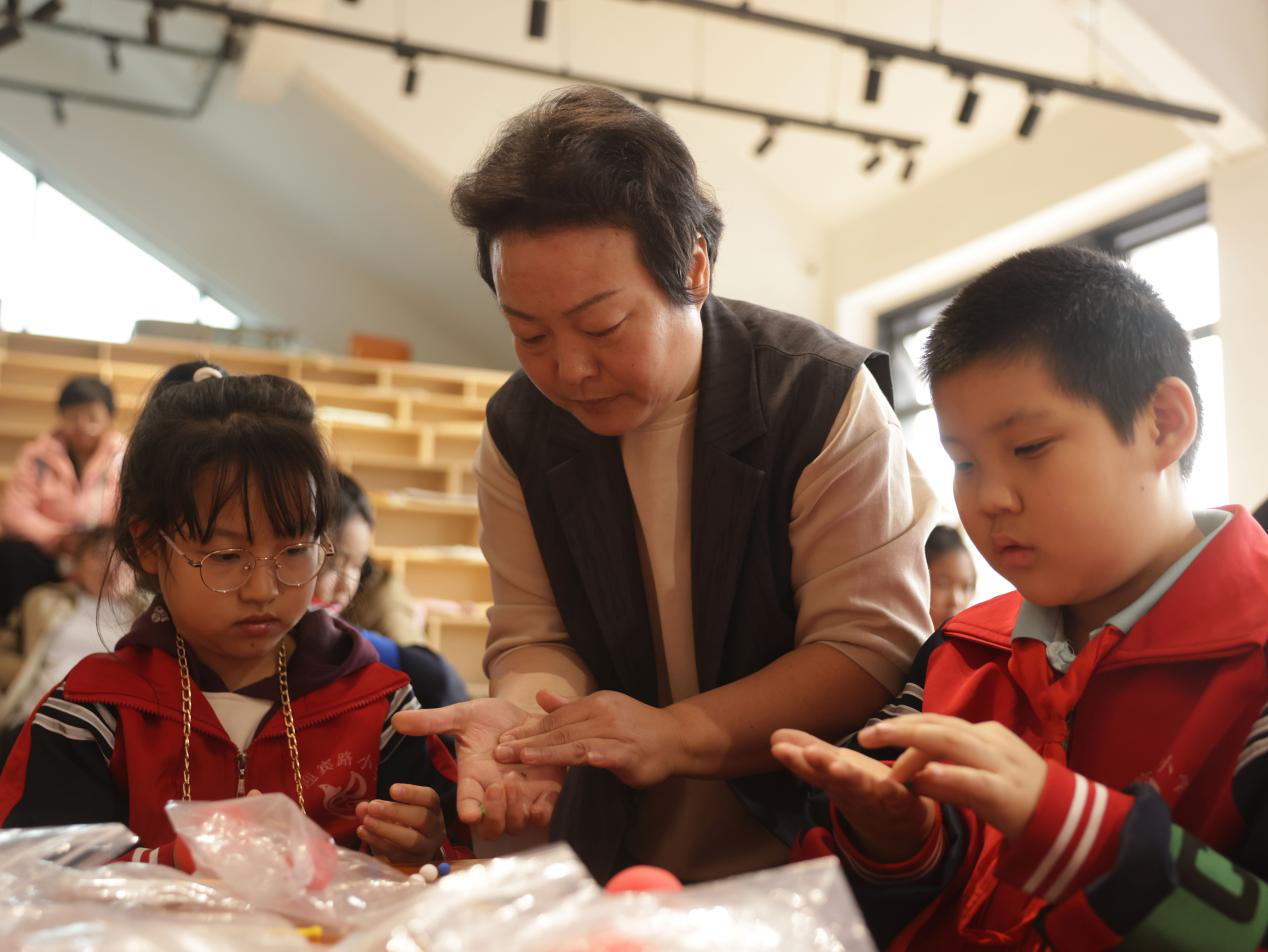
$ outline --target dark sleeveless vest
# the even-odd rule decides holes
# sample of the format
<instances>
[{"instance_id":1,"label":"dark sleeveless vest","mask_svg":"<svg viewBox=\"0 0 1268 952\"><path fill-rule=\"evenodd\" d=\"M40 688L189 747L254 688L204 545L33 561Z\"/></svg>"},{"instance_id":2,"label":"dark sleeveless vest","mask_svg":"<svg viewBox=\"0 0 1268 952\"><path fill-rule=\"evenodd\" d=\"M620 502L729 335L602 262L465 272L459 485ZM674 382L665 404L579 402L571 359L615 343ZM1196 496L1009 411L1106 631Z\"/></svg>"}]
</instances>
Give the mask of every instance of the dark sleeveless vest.
<instances>
[{"instance_id":1,"label":"dark sleeveless vest","mask_svg":"<svg viewBox=\"0 0 1268 952\"><path fill-rule=\"evenodd\" d=\"M794 490L802 471L820 452L860 365L865 365L889 397L888 357L853 345L813 322L741 302L709 297L702 308L703 338L691 490L691 570L695 648L700 690L704 692L752 674L793 649L796 612L790 574L789 524ZM597 436L552 403L519 370L488 402L487 421L491 437L519 480L538 545L569 640L603 689L623 692L647 704L658 705L658 680L645 590L635 534L635 512L617 437ZM571 768L551 826L554 838L567 839L601 883L632 860L624 844L636 816L638 794L601 768ZM776 835L790 844L800 824L801 800L793 776L779 770L730 782L743 804Z\"/></svg>"}]
</instances>

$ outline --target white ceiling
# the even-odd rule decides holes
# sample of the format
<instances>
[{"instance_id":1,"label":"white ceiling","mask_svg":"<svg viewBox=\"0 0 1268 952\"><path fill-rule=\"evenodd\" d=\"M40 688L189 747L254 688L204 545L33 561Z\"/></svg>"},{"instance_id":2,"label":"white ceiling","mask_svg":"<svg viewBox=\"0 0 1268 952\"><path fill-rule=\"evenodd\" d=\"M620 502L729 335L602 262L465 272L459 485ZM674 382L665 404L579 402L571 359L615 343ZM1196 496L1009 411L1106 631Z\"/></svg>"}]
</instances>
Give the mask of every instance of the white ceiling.
<instances>
[{"instance_id":1,"label":"white ceiling","mask_svg":"<svg viewBox=\"0 0 1268 952\"><path fill-rule=\"evenodd\" d=\"M1026 94L1017 84L979 78L981 99L970 127L955 122L964 85L939 68L903 60L889 64L878 104L860 101L867 63L858 49L686 10L652 0L550 0L548 35L540 41L527 37L528 0L234 0L250 8L590 75L907 134L925 140L913 181L899 183L900 156L893 154L870 176L860 169L870 149L856 139L785 127L763 158L752 155L763 124L690 106L664 105L663 115L681 133L726 208L750 230L755 220L780 220L776 233L804 243L796 270L770 278L783 286L814 274L824 264L824 238L833 227L912 199L984 156L1015 145ZM223 78L206 112L181 133L202 155L273 203L321 243L400 297L447 317L446 333L475 340L472 351L483 363L506 363L510 354L488 350L496 313L471 268L471 242L447 215L447 195L454 177L470 167L502 122L562 82L441 59L423 59L416 96L402 95L403 63L387 51L262 28L246 36L247 58ZM1094 50L1083 24L1092 0L764 0L755 8L919 46L937 40L944 51L1079 80L1093 79ZM122 73L110 74L101 44L30 28L24 41L0 51L0 74L177 104L192 103L205 67L126 47ZM1095 143L1060 143L1055 120L1072 115L1113 118L1118 108L1055 94L1021 155L1051 155L1063 148L1094 150ZM62 19L141 34L148 5L134 0L67 0ZM223 29L220 19L181 11L163 16L164 38L214 48ZM1112 51L1116 37L1106 36L1096 79L1123 85ZM1147 92L1184 101L1197 98L1190 90L1153 87ZM0 134L4 131L6 95L0 93ZM86 107L71 103L71 124ZM756 201L762 215L746 214Z\"/></svg>"}]
</instances>

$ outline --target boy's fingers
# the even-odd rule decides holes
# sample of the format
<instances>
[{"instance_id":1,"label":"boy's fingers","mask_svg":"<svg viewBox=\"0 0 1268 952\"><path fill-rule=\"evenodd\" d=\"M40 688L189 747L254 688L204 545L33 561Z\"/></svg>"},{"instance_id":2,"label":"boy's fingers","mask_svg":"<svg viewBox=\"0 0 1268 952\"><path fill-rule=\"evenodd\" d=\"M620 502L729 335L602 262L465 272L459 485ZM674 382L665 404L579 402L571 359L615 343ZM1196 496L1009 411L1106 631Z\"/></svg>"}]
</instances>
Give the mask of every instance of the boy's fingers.
<instances>
[{"instance_id":1,"label":"boy's fingers","mask_svg":"<svg viewBox=\"0 0 1268 952\"><path fill-rule=\"evenodd\" d=\"M985 735L975 730L972 724L953 718L941 718L936 715L914 715L887 721L867 729L859 739L869 746L916 747L930 759L991 770L998 765L1000 757Z\"/></svg>"},{"instance_id":2,"label":"boy's fingers","mask_svg":"<svg viewBox=\"0 0 1268 952\"><path fill-rule=\"evenodd\" d=\"M904 784L921 771L932 759L926 752L914 747L910 747L899 756L892 766L890 776L897 783Z\"/></svg>"},{"instance_id":3,"label":"boy's fingers","mask_svg":"<svg viewBox=\"0 0 1268 952\"><path fill-rule=\"evenodd\" d=\"M980 811L983 806L994 803L998 795L998 779L991 773L976 768L944 763L938 763L934 769L924 771L912 780L911 787L915 793L955 806Z\"/></svg>"}]
</instances>

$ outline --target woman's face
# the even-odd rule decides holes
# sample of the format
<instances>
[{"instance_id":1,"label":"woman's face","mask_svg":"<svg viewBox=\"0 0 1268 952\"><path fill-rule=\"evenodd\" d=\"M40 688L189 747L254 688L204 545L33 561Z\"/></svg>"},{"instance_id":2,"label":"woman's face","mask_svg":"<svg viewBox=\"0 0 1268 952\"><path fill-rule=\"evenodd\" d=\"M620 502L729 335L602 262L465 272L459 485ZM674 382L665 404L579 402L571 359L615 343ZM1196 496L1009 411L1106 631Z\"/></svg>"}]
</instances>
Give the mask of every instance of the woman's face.
<instances>
[{"instance_id":1,"label":"woman's face","mask_svg":"<svg viewBox=\"0 0 1268 952\"><path fill-rule=\"evenodd\" d=\"M588 430L601 435L621 435L643 425L675 400L695 390L701 343L701 326L698 306L672 303L642 262L631 231L608 226L577 226L538 232L511 231L499 235L490 247L497 298L514 338L516 354L527 375L548 400L575 416ZM689 292L702 303L709 287L709 263L703 238L697 243L688 277Z\"/></svg>"},{"instance_id":2,"label":"woman's face","mask_svg":"<svg viewBox=\"0 0 1268 952\"><path fill-rule=\"evenodd\" d=\"M103 402L93 402L69 406L60 412L61 429L72 452L80 459L87 459L95 452L102 438L113 426L113 418Z\"/></svg>"}]
</instances>

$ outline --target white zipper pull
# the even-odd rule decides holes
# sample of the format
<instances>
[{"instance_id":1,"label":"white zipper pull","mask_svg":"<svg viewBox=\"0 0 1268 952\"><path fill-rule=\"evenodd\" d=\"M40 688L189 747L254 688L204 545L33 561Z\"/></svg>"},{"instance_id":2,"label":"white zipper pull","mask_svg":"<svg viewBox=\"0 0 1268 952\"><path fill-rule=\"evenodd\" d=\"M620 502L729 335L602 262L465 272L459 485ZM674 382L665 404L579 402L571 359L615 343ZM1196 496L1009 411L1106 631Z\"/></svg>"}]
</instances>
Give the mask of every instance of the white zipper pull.
<instances>
[{"instance_id":1,"label":"white zipper pull","mask_svg":"<svg viewBox=\"0 0 1268 952\"><path fill-rule=\"evenodd\" d=\"M246 753L239 749L237 755L238 779L237 792L237 796L242 798L246 793L246 782L245 778L247 763L247 757Z\"/></svg>"}]
</instances>

